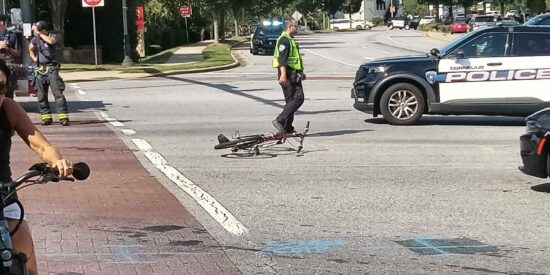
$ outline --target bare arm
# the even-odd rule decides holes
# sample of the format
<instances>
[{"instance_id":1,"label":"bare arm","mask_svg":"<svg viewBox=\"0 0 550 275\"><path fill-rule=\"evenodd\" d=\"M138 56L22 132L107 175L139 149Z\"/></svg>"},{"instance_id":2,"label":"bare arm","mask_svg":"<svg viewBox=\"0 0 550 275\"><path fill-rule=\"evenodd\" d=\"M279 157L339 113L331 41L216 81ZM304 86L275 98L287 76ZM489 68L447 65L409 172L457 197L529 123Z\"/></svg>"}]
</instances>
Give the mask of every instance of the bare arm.
<instances>
[{"instance_id":1,"label":"bare arm","mask_svg":"<svg viewBox=\"0 0 550 275\"><path fill-rule=\"evenodd\" d=\"M56 44L56 40L55 35L50 36L39 32L38 37L48 44L52 45Z\"/></svg>"},{"instance_id":2,"label":"bare arm","mask_svg":"<svg viewBox=\"0 0 550 275\"><path fill-rule=\"evenodd\" d=\"M51 144L48 141L41 132L37 129L21 106L10 99L5 98L3 104L5 109L8 114L9 121L13 128L27 145L45 162L46 162L53 167L57 167L61 176L69 176L72 172L72 163L64 159L59 151Z\"/></svg>"},{"instance_id":3,"label":"bare arm","mask_svg":"<svg viewBox=\"0 0 550 275\"><path fill-rule=\"evenodd\" d=\"M29 54L32 60L36 63L38 61L38 57L35 55L34 50L35 47L34 44L30 43L29 46Z\"/></svg>"}]
</instances>

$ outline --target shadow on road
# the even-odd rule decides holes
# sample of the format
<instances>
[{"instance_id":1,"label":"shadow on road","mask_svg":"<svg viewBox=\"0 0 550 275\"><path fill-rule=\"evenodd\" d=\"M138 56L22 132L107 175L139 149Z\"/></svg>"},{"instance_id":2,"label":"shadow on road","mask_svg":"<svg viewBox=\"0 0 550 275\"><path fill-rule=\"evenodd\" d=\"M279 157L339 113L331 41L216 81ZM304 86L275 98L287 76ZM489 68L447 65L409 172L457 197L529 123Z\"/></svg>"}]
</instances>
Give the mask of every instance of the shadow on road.
<instances>
[{"instance_id":1,"label":"shadow on road","mask_svg":"<svg viewBox=\"0 0 550 275\"><path fill-rule=\"evenodd\" d=\"M546 193L550 193L550 183L546 183L537 185L531 187L532 190L539 192Z\"/></svg>"},{"instance_id":2,"label":"shadow on road","mask_svg":"<svg viewBox=\"0 0 550 275\"><path fill-rule=\"evenodd\" d=\"M105 103L102 101L75 101L67 100L68 110L69 108L69 113L88 112L92 110L95 111L106 111L106 106L113 105L109 103ZM39 113L38 105L37 101L28 101L26 102L18 102L23 108L27 113ZM55 102L50 98L50 109L54 114L56 111Z\"/></svg>"},{"instance_id":3,"label":"shadow on road","mask_svg":"<svg viewBox=\"0 0 550 275\"><path fill-rule=\"evenodd\" d=\"M417 123L413 125L409 125L408 127L420 126L433 125L445 125L468 126L525 126L525 121L523 117L507 117L477 116L471 116L465 117L451 116L453 117L445 116L430 116L426 117L422 117ZM375 124L389 124L384 119L380 117L381 118L374 118L366 119L365 122Z\"/></svg>"}]
</instances>

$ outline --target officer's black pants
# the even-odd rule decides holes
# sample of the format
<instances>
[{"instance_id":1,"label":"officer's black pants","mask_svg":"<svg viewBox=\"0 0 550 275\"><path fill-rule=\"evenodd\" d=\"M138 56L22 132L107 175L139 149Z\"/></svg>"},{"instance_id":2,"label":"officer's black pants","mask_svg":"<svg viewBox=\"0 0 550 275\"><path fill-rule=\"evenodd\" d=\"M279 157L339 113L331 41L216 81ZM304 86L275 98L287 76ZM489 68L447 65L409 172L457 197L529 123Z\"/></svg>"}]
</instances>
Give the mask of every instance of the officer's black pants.
<instances>
[{"instance_id":1,"label":"officer's black pants","mask_svg":"<svg viewBox=\"0 0 550 275\"><path fill-rule=\"evenodd\" d=\"M285 85L281 85L284 95L286 104L283 110L280 115L276 118L279 122L283 124L286 132L294 131L293 123L294 117L294 113L300 108L304 101L304 96L302 84L300 80L295 82L289 82Z\"/></svg>"},{"instance_id":2,"label":"officer's black pants","mask_svg":"<svg viewBox=\"0 0 550 275\"><path fill-rule=\"evenodd\" d=\"M39 105L40 112L42 119L47 118L52 118L47 116L51 113L48 98L48 91L50 88L54 96L58 114L60 118L68 118L68 110L66 100L60 87L58 69L53 67L48 73L44 74L36 73L34 84L35 89L37 93L37 97Z\"/></svg>"}]
</instances>

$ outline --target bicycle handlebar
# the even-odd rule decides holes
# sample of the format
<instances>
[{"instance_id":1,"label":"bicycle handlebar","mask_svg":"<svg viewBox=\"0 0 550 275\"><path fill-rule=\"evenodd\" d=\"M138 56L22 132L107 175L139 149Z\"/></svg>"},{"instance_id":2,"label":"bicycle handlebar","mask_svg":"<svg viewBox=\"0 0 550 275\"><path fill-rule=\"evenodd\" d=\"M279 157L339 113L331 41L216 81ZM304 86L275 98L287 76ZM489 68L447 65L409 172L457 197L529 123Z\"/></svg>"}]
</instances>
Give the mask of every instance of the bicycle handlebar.
<instances>
[{"instance_id":1,"label":"bicycle handlebar","mask_svg":"<svg viewBox=\"0 0 550 275\"><path fill-rule=\"evenodd\" d=\"M10 183L0 183L0 190L8 190L16 188L30 179L39 176L43 176L43 183L51 181L56 182L63 179L68 180L74 180L71 178L59 178L59 171L55 168L50 167L45 163L38 163L31 166L30 171ZM90 171L89 167L86 163L82 162L78 162L73 164L73 171L72 175L74 179L81 181L86 179L89 177Z\"/></svg>"}]
</instances>

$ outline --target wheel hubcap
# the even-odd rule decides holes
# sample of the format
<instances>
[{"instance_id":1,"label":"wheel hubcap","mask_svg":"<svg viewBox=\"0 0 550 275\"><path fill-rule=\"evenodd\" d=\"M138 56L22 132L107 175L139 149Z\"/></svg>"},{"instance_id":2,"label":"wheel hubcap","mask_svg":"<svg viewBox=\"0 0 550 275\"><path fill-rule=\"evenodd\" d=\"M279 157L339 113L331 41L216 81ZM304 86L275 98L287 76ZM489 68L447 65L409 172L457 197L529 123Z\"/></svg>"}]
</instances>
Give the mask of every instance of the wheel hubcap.
<instances>
[{"instance_id":1,"label":"wheel hubcap","mask_svg":"<svg viewBox=\"0 0 550 275\"><path fill-rule=\"evenodd\" d=\"M405 90L399 90L392 94L388 103L389 110L392 116L400 120L406 120L411 118L417 113L418 109L418 101L415 95L409 91Z\"/></svg>"}]
</instances>

